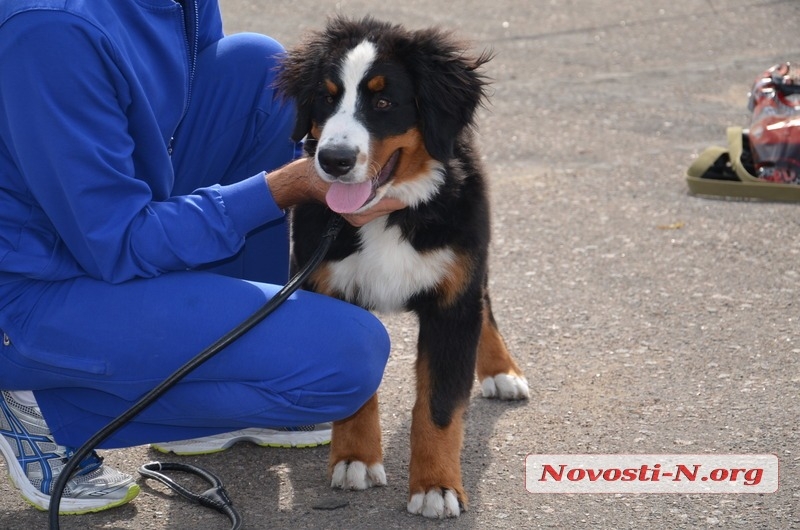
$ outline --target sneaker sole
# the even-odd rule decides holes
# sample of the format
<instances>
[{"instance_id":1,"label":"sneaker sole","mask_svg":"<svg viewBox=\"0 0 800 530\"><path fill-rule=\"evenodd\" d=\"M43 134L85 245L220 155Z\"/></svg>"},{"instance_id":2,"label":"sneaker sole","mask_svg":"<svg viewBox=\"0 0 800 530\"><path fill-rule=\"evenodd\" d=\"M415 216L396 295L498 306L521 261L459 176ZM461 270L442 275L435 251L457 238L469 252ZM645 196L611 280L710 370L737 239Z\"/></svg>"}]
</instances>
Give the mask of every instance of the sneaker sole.
<instances>
[{"instance_id":1,"label":"sneaker sole","mask_svg":"<svg viewBox=\"0 0 800 530\"><path fill-rule=\"evenodd\" d=\"M101 506L91 505L87 505L92 501L83 501L62 497L59 508L59 515L78 515L90 513L96 513L120 506L128 503L138 496L141 490L138 484L134 484L129 487L125 497L112 503ZM27 497L25 493L20 490L24 501L40 511L49 511L49 496L45 497L34 500ZM11 483L19 489L16 483L9 476Z\"/></svg>"},{"instance_id":2,"label":"sneaker sole","mask_svg":"<svg viewBox=\"0 0 800 530\"><path fill-rule=\"evenodd\" d=\"M202 442L188 441L182 445L178 443L150 444L151 448L162 453L171 453L181 456L193 456L217 453L225 450L240 442L250 442L262 447L285 448L311 448L330 444L331 429L310 432L298 431L276 432L267 435L261 434L262 429L243 430L241 435L234 437L227 433L216 436L204 437Z\"/></svg>"}]
</instances>

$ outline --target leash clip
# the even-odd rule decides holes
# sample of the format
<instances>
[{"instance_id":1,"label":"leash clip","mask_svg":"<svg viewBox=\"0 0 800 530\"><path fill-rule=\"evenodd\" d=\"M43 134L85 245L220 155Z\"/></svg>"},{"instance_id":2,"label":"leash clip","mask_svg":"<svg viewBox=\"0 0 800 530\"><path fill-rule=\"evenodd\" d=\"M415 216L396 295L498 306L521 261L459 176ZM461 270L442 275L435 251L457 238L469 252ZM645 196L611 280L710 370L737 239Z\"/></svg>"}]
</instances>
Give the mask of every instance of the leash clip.
<instances>
[{"instance_id":1,"label":"leash clip","mask_svg":"<svg viewBox=\"0 0 800 530\"><path fill-rule=\"evenodd\" d=\"M186 499L217 511L227 516L232 522L231 530L237 530L241 528L242 520L240 515L234 507L232 502L225 489L221 479L213 473L198 467L186 464L176 463L164 463L155 461L145 464L139 468L139 473L145 477L156 479ZM177 471L189 473L200 477L213 486L202 493L195 493L176 482L163 473L163 471Z\"/></svg>"}]
</instances>

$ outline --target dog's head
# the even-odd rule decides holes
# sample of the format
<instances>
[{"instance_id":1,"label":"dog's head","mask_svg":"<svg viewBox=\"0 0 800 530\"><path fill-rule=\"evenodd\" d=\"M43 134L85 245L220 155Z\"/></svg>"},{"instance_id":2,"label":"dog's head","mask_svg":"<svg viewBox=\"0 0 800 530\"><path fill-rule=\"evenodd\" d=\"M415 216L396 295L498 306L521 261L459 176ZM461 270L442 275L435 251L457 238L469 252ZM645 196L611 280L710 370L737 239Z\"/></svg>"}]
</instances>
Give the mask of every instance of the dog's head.
<instances>
[{"instance_id":1,"label":"dog's head","mask_svg":"<svg viewBox=\"0 0 800 530\"><path fill-rule=\"evenodd\" d=\"M485 96L486 81L477 69L490 58L487 53L474 58L450 35L436 29L408 31L399 26L368 18L353 20L340 17L330 20L325 30L312 34L304 43L287 52L278 81L279 91L296 103L298 115L293 137L297 141L307 136L318 174L332 184L327 204L336 211L347 213L367 208L385 195L398 197L411 206L430 199L442 183L441 166L452 157L456 140L463 130L473 125L475 112Z\"/></svg>"}]
</instances>

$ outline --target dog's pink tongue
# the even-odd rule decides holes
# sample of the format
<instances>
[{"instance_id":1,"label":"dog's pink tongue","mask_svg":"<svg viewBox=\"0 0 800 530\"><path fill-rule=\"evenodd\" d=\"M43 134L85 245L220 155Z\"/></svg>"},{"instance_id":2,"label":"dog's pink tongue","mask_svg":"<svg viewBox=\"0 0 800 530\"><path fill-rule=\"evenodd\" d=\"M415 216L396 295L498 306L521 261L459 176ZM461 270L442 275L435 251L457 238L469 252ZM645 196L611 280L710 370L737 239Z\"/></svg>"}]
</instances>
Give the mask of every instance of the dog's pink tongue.
<instances>
[{"instance_id":1,"label":"dog's pink tongue","mask_svg":"<svg viewBox=\"0 0 800 530\"><path fill-rule=\"evenodd\" d=\"M372 192L372 184L370 180L359 184L347 184L338 182L334 182L329 189L326 195L326 202L330 209L338 213L351 213L357 210L365 204L369 198Z\"/></svg>"}]
</instances>

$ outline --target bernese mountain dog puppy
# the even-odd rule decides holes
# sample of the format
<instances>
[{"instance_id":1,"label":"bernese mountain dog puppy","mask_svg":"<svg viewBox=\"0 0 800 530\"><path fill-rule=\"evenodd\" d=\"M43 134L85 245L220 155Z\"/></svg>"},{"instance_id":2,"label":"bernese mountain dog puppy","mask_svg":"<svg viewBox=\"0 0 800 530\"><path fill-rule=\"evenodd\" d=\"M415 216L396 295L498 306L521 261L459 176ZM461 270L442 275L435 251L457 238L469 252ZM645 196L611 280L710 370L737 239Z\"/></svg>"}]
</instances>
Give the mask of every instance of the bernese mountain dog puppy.
<instances>
[{"instance_id":1,"label":"bernese mountain dog puppy","mask_svg":"<svg viewBox=\"0 0 800 530\"><path fill-rule=\"evenodd\" d=\"M412 311L418 316L419 330L416 369L416 401L412 413L408 511L434 518L455 517L468 507L460 467L464 415L476 371L485 397L515 400L528 398L528 382L509 353L492 314L487 285L487 258L490 235L490 216L486 177L476 150L472 131L477 107L483 103L487 82L478 69L491 58L486 53L473 57L452 35L435 28L415 31L368 17L359 20L337 17L285 54L277 88L298 107L295 140L306 138L306 149L320 177L331 184L324 204L308 204L296 207L291 215L293 258L298 268L308 261L332 211L346 214L366 210L383 197L399 197L408 207L356 228L347 224L305 287L380 312ZM357 489L385 485L377 396L373 396L354 416L334 422L329 463L332 488Z\"/></svg>"}]
</instances>

